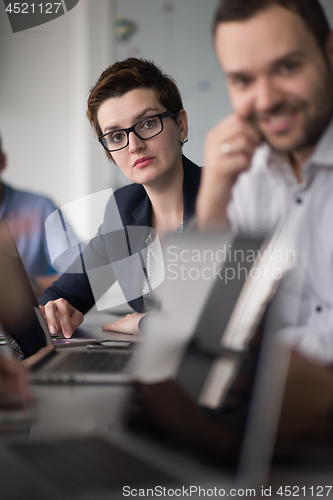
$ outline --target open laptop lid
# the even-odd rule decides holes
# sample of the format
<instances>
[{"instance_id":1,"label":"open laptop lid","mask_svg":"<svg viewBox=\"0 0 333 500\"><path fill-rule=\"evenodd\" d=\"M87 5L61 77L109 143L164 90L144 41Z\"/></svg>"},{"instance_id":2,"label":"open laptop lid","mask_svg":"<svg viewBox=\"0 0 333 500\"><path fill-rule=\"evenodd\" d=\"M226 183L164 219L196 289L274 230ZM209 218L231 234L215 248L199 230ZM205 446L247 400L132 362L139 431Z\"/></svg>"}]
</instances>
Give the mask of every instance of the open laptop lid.
<instances>
[{"instance_id":1,"label":"open laptop lid","mask_svg":"<svg viewBox=\"0 0 333 500\"><path fill-rule=\"evenodd\" d=\"M145 341L136 361L135 376L146 382L156 382L180 375L181 366L185 359L184 354L190 341L194 339L200 349L216 358L222 349L237 352L243 352L250 332L255 330L262 313L282 276L293 264L284 251L289 248L279 228L272 237L236 237L232 233L206 234L189 233L181 236L171 235L165 239L163 247L166 277L163 283L155 292L155 303L161 306L159 311L151 311L144 330ZM200 398L201 390L206 382L208 371L194 391L193 373L187 379L182 377L183 384L195 398ZM274 259L275 251L283 254L284 258Z\"/></svg>"},{"instance_id":2,"label":"open laptop lid","mask_svg":"<svg viewBox=\"0 0 333 500\"><path fill-rule=\"evenodd\" d=\"M6 314L6 307L0 307L0 322L3 326L4 332L8 334L16 340L23 352L25 357L31 356L44 346L52 344L52 341L39 308L36 298L7 223L1 220L0 225L0 257L1 267L7 270L5 274L1 273L0 300L0 304L8 304L12 314Z\"/></svg>"},{"instance_id":3,"label":"open laptop lid","mask_svg":"<svg viewBox=\"0 0 333 500\"><path fill-rule=\"evenodd\" d=\"M191 340L188 344L177 372L177 379L190 394L204 406L215 408L221 406L229 388L237 374L243 357L248 349L249 343L254 335L266 311L267 305L273 296L282 277L294 264L294 253L288 251L289 247L279 228L273 235L266 237L234 237L228 247L228 252L215 281Z\"/></svg>"}]
</instances>

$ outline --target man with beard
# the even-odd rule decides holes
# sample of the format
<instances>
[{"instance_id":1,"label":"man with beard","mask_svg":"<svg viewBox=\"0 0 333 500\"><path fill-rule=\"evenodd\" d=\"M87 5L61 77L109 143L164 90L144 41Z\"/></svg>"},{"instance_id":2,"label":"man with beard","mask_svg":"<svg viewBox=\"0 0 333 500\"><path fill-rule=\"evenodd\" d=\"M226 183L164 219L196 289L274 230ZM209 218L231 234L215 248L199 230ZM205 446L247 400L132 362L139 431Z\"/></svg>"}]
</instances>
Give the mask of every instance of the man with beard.
<instances>
[{"instance_id":1,"label":"man with beard","mask_svg":"<svg viewBox=\"0 0 333 500\"><path fill-rule=\"evenodd\" d=\"M204 228L214 228L229 224L233 231L252 233L272 230L280 221L285 221L285 230L295 238L297 265L280 287L276 303L278 314L281 320L280 333L303 353L323 362L333 362L333 268L333 240L331 236L331 221L333 210L333 37L319 0L220 0L214 22L214 37L217 56L226 78L234 113L219 123L207 136L205 148L204 170L197 203L198 225Z\"/></svg>"},{"instance_id":2,"label":"man with beard","mask_svg":"<svg viewBox=\"0 0 333 500\"><path fill-rule=\"evenodd\" d=\"M279 333L293 345L281 411L275 451L283 456L296 452L293 446L301 443L301 455L305 450L305 439L328 442L332 432L333 380L331 365L333 358L333 240L331 231L333 208L333 37L319 0L219 0L214 26L214 38L217 57L226 77L234 113L219 123L206 137L204 166L197 203L197 225L204 230L230 227L233 231L250 234L272 230L280 223L288 235L292 235L298 245L296 266L283 280L274 301ZM235 381L229 394L233 403L207 415L190 400L172 380L156 384L138 384L137 391L143 413L156 428L191 447L229 462L239 454L245 419L249 384L253 369L248 362L255 350L250 350L240 375L241 386Z\"/></svg>"}]
</instances>

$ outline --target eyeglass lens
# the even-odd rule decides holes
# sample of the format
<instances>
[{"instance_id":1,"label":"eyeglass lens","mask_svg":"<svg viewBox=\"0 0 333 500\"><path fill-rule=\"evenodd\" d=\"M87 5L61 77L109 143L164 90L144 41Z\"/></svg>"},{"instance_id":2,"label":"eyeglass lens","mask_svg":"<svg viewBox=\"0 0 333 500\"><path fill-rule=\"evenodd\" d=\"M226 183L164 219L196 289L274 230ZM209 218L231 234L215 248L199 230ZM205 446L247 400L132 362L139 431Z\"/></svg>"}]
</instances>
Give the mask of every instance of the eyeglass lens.
<instances>
[{"instance_id":1,"label":"eyeglass lens","mask_svg":"<svg viewBox=\"0 0 333 500\"><path fill-rule=\"evenodd\" d=\"M162 123L161 119L157 116L153 116L145 119L139 122L134 126L133 130L136 135L140 138L145 140L153 137L159 134L162 130ZM106 135L103 139L104 143L106 147L109 151L114 151L126 147L128 142L128 134L126 130L118 130L113 132Z\"/></svg>"}]
</instances>

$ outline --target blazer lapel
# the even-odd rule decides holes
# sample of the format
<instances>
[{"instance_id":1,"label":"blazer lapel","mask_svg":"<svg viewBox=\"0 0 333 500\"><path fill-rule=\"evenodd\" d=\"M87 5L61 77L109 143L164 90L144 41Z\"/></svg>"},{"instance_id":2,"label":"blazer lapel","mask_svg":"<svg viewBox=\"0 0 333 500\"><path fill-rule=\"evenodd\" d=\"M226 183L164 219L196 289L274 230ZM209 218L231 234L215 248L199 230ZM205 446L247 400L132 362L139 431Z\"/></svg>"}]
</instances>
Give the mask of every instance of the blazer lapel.
<instances>
[{"instance_id":1,"label":"blazer lapel","mask_svg":"<svg viewBox=\"0 0 333 500\"><path fill-rule=\"evenodd\" d=\"M144 226L150 226L151 222L151 203L147 194L140 203L133 211L131 214L133 221L130 225L134 225L137 226L141 225Z\"/></svg>"}]
</instances>

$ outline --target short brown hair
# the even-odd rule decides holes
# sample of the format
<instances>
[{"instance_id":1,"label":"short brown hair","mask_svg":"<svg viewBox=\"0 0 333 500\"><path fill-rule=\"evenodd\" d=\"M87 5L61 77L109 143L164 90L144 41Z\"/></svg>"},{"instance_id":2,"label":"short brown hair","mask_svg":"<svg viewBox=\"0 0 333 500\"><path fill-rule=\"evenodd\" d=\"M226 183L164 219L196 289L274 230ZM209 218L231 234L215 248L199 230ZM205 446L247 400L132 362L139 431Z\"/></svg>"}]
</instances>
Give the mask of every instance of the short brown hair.
<instances>
[{"instance_id":1,"label":"short brown hair","mask_svg":"<svg viewBox=\"0 0 333 500\"><path fill-rule=\"evenodd\" d=\"M154 89L160 102L167 110L171 110L175 115L176 122L180 111L183 107L182 99L178 88L174 80L168 75L162 72L152 61L131 57L121 61L118 61L106 69L100 76L95 85L89 92L87 116L97 135L101 135L102 131L98 122L97 116L98 110L101 104L110 98L115 97L120 97L132 90L139 88L150 88ZM108 159L112 159L111 154L107 152Z\"/></svg>"},{"instance_id":2,"label":"short brown hair","mask_svg":"<svg viewBox=\"0 0 333 500\"><path fill-rule=\"evenodd\" d=\"M249 19L257 14L275 4L297 13L303 20L309 29L315 37L320 48L326 57L326 45L330 30L330 26L322 6L318 0L227 0L219 0L218 6L215 15L213 26L213 32L215 36L217 27L220 23L245 20Z\"/></svg>"}]
</instances>

